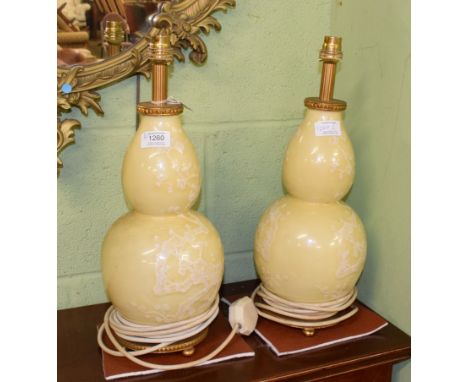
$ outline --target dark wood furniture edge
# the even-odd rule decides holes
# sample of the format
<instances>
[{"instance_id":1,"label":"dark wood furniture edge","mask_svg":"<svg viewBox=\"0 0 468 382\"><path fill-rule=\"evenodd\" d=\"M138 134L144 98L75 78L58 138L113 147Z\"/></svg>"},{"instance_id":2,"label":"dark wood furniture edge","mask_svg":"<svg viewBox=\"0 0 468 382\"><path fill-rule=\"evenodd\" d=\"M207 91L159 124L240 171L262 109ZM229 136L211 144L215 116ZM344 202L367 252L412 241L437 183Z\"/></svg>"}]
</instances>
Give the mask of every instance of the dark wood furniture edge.
<instances>
[{"instance_id":1,"label":"dark wood furniture edge","mask_svg":"<svg viewBox=\"0 0 468 382\"><path fill-rule=\"evenodd\" d=\"M409 359L411 355L411 341L409 336L390 323L375 334L357 340L353 340L323 348L319 350L280 357L276 357L262 340L254 334L245 338L256 353L255 361L243 360L229 361L215 365L206 366L205 374L196 372L195 375L215 376L218 369L220 373L224 367L231 372L244 370L244 365L254 362L254 367L262 367L267 362L274 366L270 371L253 374L240 380L260 382L283 381L307 382L320 381L333 382L337 381L350 382L357 382L369 380L390 381L392 366L397 363ZM95 312L104 310L109 303L66 309L58 311L58 323L59 337L68 336L74 336L73 332L84 334L84 329L77 322L84 316L89 316L91 311L93 317L97 317ZM258 284L260 280L248 280L239 282L222 285L220 292L222 296L236 295L240 294L249 295ZM72 355L83 360L90 359L94 365L96 353L82 356L73 352ZM166 374L169 380L180 381L186 381L177 374ZM130 378L129 381L143 380L148 381L154 378ZM225 315L228 309L226 304L221 304L221 309ZM66 358L58 357L63 361L67 363ZM58 367L69 367L59 363ZM72 332L64 327L74 328ZM65 371L61 375L71 375ZM374 375L378 375L378 379L374 379ZM162 380L155 376L154 380ZM91 381L102 380L98 378ZM97 353L97 344L95 348Z\"/></svg>"},{"instance_id":2,"label":"dark wood furniture edge","mask_svg":"<svg viewBox=\"0 0 468 382\"><path fill-rule=\"evenodd\" d=\"M312 377L306 380L311 382L359 371L373 368L377 366L391 365L410 359L411 355L411 346L409 345L406 347L400 348L390 352L386 352L371 354L362 357L340 362L336 362L326 367L309 368L286 374L276 377L273 381L285 381L283 380L293 381L298 378L302 381L302 377ZM260 282L259 278L232 283L223 284L220 289L221 296L227 296L248 293L250 294ZM272 381L272 379L258 379L256 382ZM361 303L367 307L367 304ZM327 375L319 375L324 373ZM394 325L389 322L389 325ZM349 365L352 365L351 369Z\"/></svg>"},{"instance_id":3,"label":"dark wood furniture edge","mask_svg":"<svg viewBox=\"0 0 468 382\"><path fill-rule=\"evenodd\" d=\"M305 380L301 377L309 377L306 381L322 381L327 378L331 378L356 372L374 368L380 366L392 366L397 363L410 359L410 347L398 351L399 356L389 357L383 357L378 363L371 361L381 355L379 355L368 357L363 357L358 361L358 365L354 360L347 362L334 364L329 367L313 368L292 373L284 374L274 379L260 379L255 381L256 382L287 381ZM352 365L352 367L347 367L347 365ZM325 372L322 375L321 372Z\"/></svg>"}]
</instances>

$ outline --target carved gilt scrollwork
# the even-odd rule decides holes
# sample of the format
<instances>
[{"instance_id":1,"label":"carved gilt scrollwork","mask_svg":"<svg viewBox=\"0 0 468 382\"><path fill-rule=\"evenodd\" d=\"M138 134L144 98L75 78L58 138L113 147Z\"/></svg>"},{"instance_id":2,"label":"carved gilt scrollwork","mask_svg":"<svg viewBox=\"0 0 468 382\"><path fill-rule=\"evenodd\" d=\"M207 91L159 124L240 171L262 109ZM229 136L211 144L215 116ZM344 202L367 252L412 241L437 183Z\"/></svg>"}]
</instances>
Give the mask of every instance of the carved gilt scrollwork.
<instances>
[{"instance_id":1,"label":"carved gilt scrollwork","mask_svg":"<svg viewBox=\"0 0 468 382\"><path fill-rule=\"evenodd\" d=\"M80 122L76 120L72 119L67 119L62 121L58 120L57 123L57 174L59 176L60 170L63 166L63 162L61 160L58 155L64 148L70 144L74 143L74 128L80 128L81 126Z\"/></svg>"},{"instance_id":2,"label":"carved gilt scrollwork","mask_svg":"<svg viewBox=\"0 0 468 382\"><path fill-rule=\"evenodd\" d=\"M182 61L184 57L181 49L191 49L189 56L191 61L199 65L206 61L207 57L207 49L205 44L199 35L201 30L206 36L213 27L217 31L221 31L221 25L211 14L216 11L220 10L226 12L229 7L235 7L235 0L220 0L216 1L208 0L189 0L173 4L165 2L162 6L162 13L169 15L174 22L171 38L171 43L179 53L176 57Z\"/></svg>"},{"instance_id":3,"label":"carved gilt scrollwork","mask_svg":"<svg viewBox=\"0 0 468 382\"><path fill-rule=\"evenodd\" d=\"M75 107L79 108L85 116L90 108L99 115L105 113L100 105L100 95L94 89L108 85L135 74L140 73L149 78L151 68L147 53L149 40L143 38L131 48L115 56L97 63L83 66L76 65L58 67L57 84L57 101L58 115ZM207 60L207 47L199 35L202 31L206 36L213 27L216 31L221 31L221 25L212 14L217 11L227 11L227 9L235 7L236 0L173 0L160 3L157 8L157 13L160 17L169 19L171 26L171 43L174 48L174 57L180 61L186 61L182 50L190 50L189 57L193 63L200 65ZM79 127L80 123L75 120L59 120L57 126L57 155L66 146L74 142L73 129ZM149 36L154 35L159 30L153 26L148 33ZM63 163L57 156L58 172Z\"/></svg>"}]
</instances>

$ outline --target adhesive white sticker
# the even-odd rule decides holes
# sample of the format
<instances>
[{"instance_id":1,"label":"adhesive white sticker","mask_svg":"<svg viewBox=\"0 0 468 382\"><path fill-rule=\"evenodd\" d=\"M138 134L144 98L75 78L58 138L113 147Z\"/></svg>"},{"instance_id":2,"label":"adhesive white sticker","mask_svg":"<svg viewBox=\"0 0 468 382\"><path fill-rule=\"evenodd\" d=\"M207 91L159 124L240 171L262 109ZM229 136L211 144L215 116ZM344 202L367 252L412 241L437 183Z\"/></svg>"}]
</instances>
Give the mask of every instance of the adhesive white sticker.
<instances>
[{"instance_id":1,"label":"adhesive white sticker","mask_svg":"<svg viewBox=\"0 0 468 382\"><path fill-rule=\"evenodd\" d=\"M171 133L168 131L152 131L150 132L144 132L141 136L141 140L140 144L141 148L164 147L170 147L171 143Z\"/></svg>"},{"instance_id":2,"label":"adhesive white sticker","mask_svg":"<svg viewBox=\"0 0 468 382\"><path fill-rule=\"evenodd\" d=\"M315 135L318 136L341 136L341 130L340 121L338 120L328 120L326 121L319 121L315 122Z\"/></svg>"}]
</instances>

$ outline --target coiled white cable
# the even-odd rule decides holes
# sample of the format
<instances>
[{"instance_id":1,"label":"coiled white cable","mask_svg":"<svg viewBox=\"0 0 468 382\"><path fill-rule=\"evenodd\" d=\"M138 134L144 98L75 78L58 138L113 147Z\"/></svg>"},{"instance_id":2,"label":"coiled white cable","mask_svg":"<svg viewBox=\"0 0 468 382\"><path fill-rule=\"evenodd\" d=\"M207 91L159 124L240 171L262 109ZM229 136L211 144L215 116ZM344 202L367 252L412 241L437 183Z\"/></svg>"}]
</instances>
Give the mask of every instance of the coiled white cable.
<instances>
[{"instance_id":1,"label":"coiled white cable","mask_svg":"<svg viewBox=\"0 0 468 382\"><path fill-rule=\"evenodd\" d=\"M357 297L357 288L353 288L349 293L342 297L332 301L323 303L298 303L289 301L278 296L273 293L261 284L254 290L251 296L256 305L258 314L263 317L282 324L295 327L307 329L330 326L349 318L357 312L358 308L354 307L347 313L334 317L338 313L351 306ZM262 298L264 302L254 300L257 295ZM273 315L267 312L273 312Z\"/></svg>"},{"instance_id":2,"label":"coiled white cable","mask_svg":"<svg viewBox=\"0 0 468 382\"><path fill-rule=\"evenodd\" d=\"M238 330L240 325L235 325L227 338L213 351L209 354L199 359L185 363L173 365L164 365L147 362L135 357L151 353L170 344L189 338L199 333L204 329L217 317L219 310L219 295L207 311L196 317L176 323L154 326L134 324L125 319L117 312L113 306L109 307L105 314L103 323L98 330L97 340L99 345L103 351L114 356L125 357L131 361L139 365L147 368L163 370L173 370L187 368L195 366L212 359L228 345ZM142 350L132 351L128 351L118 342L113 333L113 331L121 338L131 341L135 341L143 343L156 344ZM105 331L113 345L117 350L110 349L103 341L103 334Z\"/></svg>"}]
</instances>

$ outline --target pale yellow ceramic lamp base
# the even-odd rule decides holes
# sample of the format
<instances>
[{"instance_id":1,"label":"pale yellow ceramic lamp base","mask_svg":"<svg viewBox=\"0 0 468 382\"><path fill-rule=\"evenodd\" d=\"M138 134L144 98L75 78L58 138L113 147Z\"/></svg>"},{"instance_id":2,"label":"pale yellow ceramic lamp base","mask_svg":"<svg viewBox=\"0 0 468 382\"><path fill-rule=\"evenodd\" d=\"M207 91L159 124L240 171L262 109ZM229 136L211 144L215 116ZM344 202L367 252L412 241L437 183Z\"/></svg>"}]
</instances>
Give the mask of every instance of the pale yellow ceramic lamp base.
<instances>
[{"instance_id":1,"label":"pale yellow ceramic lamp base","mask_svg":"<svg viewBox=\"0 0 468 382\"><path fill-rule=\"evenodd\" d=\"M208 309L217 295L223 277L223 248L217 231L203 215L190 209L196 201L200 188L200 171L195 152L181 125L179 116L142 116L141 124L130 145L124 160L122 175L123 187L127 202L132 210L114 223L105 238L102 250L102 273L108 295L114 306L125 319L138 324L157 325L185 320L200 314Z\"/></svg>"},{"instance_id":2,"label":"pale yellow ceramic lamp base","mask_svg":"<svg viewBox=\"0 0 468 382\"><path fill-rule=\"evenodd\" d=\"M130 208L145 214L156 216L179 213L190 209L195 203L199 195L201 183L200 169L196 153L181 124L180 115L170 116L160 116L140 115L140 124L138 130L130 144L124 159L122 171L122 183L126 200Z\"/></svg>"},{"instance_id":3,"label":"pale yellow ceramic lamp base","mask_svg":"<svg viewBox=\"0 0 468 382\"><path fill-rule=\"evenodd\" d=\"M255 242L255 264L260 277L265 287L277 295L292 302L319 303L335 300L341 298L353 289L364 266L366 247L365 233L361 221L352 209L343 202L325 203L305 202L287 195L273 204L264 214L258 227Z\"/></svg>"},{"instance_id":4,"label":"pale yellow ceramic lamp base","mask_svg":"<svg viewBox=\"0 0 468 382\"><path fill-rule=\"evenodd\" d=\"M305 117L299 128L290 141L285 157L283 167L283 183L289 194L304 201L327 203L341 200L346 194L352 185L355 173L355 163L353 149L345 128L342 112L323 111L307 109Z\"/></svg>"},{"instance_id":5,"label":"pale yellow ceramic lamp base","mask_svg":"<svg viewBox=\"0 0 468 382\"><path fill-rule=\"evenodd\" d=\"M306 100L308 107L304 120L291 140L287 149L283 166L283 182L288 194L269 207L263 215L257 229L254 248L255 265L265 290L262 296L265 300L270 292L277 304L292 303L294 311L301 304L320 319L332 317L334 313L327 313L329 306L336 305L337 312L350 306L355 297L355 286L364 266L366 255L366 237L363 225L356 213L342 199L351 188L355 172L354 152L344 125L342 111L347 105L342 101L317 99ZM311 327L302 322L305 334L313 333L314 319L310 317ZM326 85L326 75L321 84Z\"/></svg>"}]
</instances>

